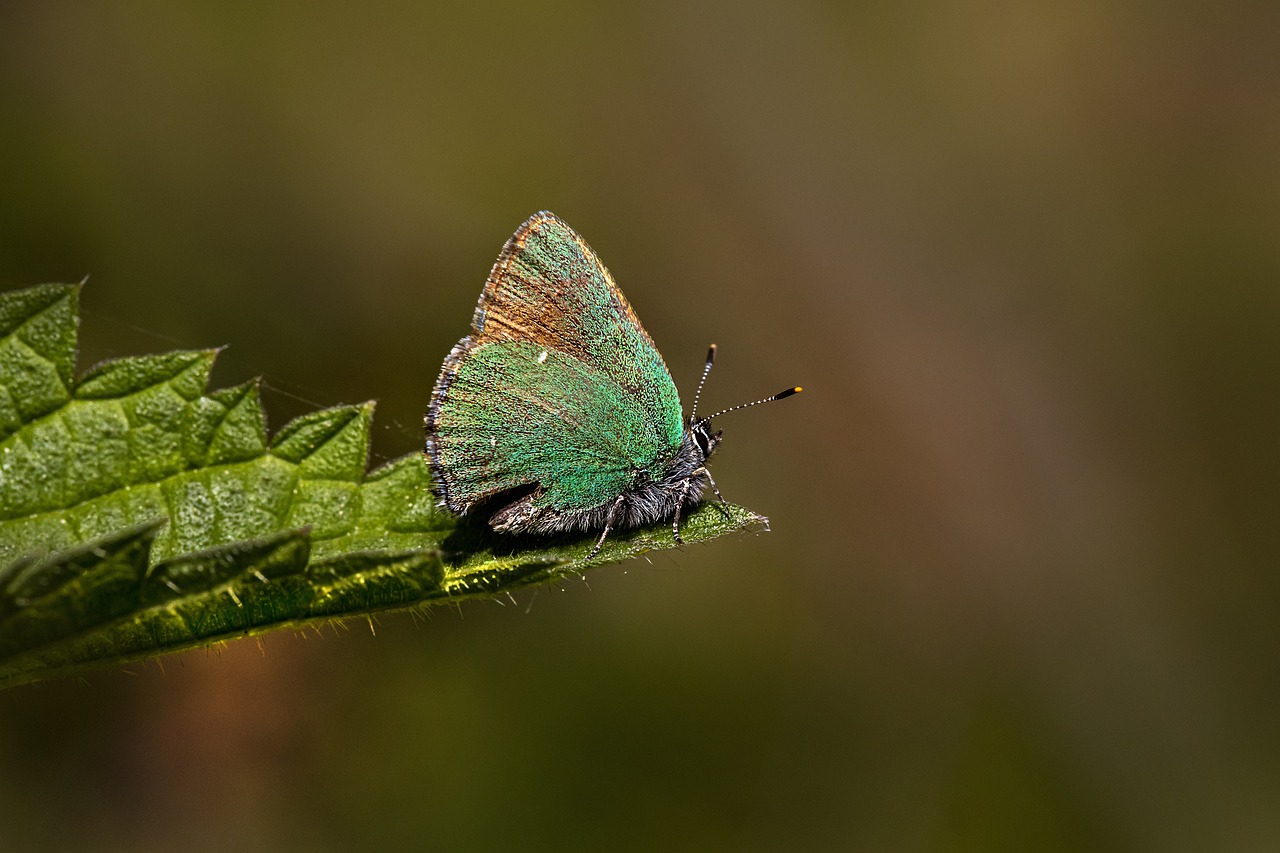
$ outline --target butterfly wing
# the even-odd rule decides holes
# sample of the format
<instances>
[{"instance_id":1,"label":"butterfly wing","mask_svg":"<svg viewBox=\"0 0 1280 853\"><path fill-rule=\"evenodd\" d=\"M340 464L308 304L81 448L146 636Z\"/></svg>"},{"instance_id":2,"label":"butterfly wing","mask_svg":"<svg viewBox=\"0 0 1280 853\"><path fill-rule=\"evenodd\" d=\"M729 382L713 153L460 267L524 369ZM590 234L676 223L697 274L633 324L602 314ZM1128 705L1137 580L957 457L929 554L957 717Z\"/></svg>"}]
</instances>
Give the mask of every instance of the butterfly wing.
<instances>
[{"instance_id":1,"label":"butterfly wing","mask_svg":"<svg viewBox=\"0 0 1280 853\"><path fill-rule=\"evenodd\" d=\"M458 343L445 362L427 414L427 449L439 493L451 509L462 513L487 496L524 485L540 484L537 504L559 510L587 509L601 505L631 486L640 470L656 479L682 442L683 426L678 394L663 359L610 275L586 242L558 217L544 211L530 218L508 241L490 275L473 316L472 334Z\"/></svg>"}]
</instances>

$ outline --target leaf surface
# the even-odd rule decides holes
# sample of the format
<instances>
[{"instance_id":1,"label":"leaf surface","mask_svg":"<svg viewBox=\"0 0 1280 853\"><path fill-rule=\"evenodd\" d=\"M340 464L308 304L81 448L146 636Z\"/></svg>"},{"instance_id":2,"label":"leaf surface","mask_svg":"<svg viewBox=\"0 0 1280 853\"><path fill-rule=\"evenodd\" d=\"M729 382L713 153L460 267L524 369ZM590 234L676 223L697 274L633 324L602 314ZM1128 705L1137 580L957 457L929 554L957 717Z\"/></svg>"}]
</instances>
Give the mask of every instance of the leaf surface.
<instances>
[{"instance_id":1,"label":"leaf surface","mask_svg":"<svg viewBox=\"0 0 1280 853\"><path fill-rule=\"evenodd\" d=\"M180 351L108 361L75 380L79 286L54 284L0 294L0 687L114 665L273 629L447 600L502 595L519 586L576 575L587 568L674 545L668 524L612 535L588 563L595 537L536 538L495 535L480 522L436 510L423 455L412 453L367 473L372 403L324 409L294 419L269 438L256 382L208 392L207 383L217 350ZM682 537L692 543L766 523L747 509L705 505L682 522Z\"/></svg>"}]
</instances>

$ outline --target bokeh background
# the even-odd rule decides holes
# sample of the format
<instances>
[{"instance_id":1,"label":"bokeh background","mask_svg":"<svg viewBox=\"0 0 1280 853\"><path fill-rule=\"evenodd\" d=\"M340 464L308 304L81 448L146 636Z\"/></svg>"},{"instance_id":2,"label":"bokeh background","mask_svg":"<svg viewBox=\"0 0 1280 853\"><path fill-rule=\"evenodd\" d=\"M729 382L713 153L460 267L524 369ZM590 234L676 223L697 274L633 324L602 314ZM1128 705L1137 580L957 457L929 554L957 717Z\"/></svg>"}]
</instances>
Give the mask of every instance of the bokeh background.
<instances>
[{"instance_id":1,"label":"bokeh background","mask_svg":"<svg viewBox=\"0 0 1280 853\"><path fill-rule=\"evenodd\" d=\"M688 394L709 341L721 345L708 405L728 405L801 383L806 395L728 419L715 475L726 496L772 517L773 532L654 555L498 604L477 603L298 635L286 634L0 695L0 848L15 850L607 849L612 850L1280 850L1280 489L1280 6L1179 3L581 3L60 3L8 0L0 8L0 285L90 279L83 298L82 368L109 356L225 344L217 385L265 374L273 427L314 406L378 399L374 463L420 449L421 417L442 357L461 334L501 243L530 212L550 207L582 232L610 266Z\"/></svg>"}]
</instances>

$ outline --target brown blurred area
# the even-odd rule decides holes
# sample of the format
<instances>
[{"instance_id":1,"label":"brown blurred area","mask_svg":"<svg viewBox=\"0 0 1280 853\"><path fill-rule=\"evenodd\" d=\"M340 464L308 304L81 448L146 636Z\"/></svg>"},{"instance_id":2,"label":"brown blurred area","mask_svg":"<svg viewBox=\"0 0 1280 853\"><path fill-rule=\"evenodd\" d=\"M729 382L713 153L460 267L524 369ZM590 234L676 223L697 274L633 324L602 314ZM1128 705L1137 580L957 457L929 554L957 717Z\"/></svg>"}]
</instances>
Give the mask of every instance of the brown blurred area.
<instances>
[{"instance_id":1,"label":"brown blurred area","mask_svg":"<svg viewBox=\"0 0 1280 853\"><path fill-rule=\"evenodd\" d=\"M594 244L646 324L687 396L711 340L721 348L705 404L732 405L799 382L805 395L728 418L714 473L726 497L772 517L772 533L655 555L520 597L515 607L481 603L328 628L0 694L0 848L19 850L315 850L356 848L572 850L1280 850L1280 488L1280 6L1133 3L421 4L6 3L0 7L0 288L84 278L81 368L111 356L228 344L214 377L224 386L264 373L273 427L314 406L379 399L373 463L421 449L421 417L442 357L464 332L487 270L509 233L534 210L552 208Z\"/></svg>"}]
</instances>

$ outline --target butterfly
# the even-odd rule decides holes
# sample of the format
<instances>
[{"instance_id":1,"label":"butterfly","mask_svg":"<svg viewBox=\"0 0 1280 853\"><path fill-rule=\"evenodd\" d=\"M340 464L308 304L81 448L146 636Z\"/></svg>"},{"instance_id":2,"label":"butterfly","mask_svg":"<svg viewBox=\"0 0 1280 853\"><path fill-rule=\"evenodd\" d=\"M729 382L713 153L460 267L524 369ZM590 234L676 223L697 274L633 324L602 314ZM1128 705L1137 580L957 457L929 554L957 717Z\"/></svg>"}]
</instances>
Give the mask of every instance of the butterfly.
<instances>
[{"instance_id":1,"label":"butterfly","mask_svg":"<svg viewBox=\"0 0 1280 853\"><path fill-rule=\"evenodd\" d=\"M711 419L727 412L791 396L799 387L699 419L696 405L716 354L711 346L688 419L684 419L676 386L656 346L606 268L581 236L555 215L545 210L530 217L506 243L487 280L472 318L472 329L445 358L425 416L427 458L439 502L460 516L481 508L490 513L487 526L500 533L600 532L589 559L598 553L610 532L671 520L673 540L680 544L680 518L703 500L704 489L710 485L727 517L726 505L706 465L720 443L722 432L711 430Z\"/></svg>"}]
</instances>

